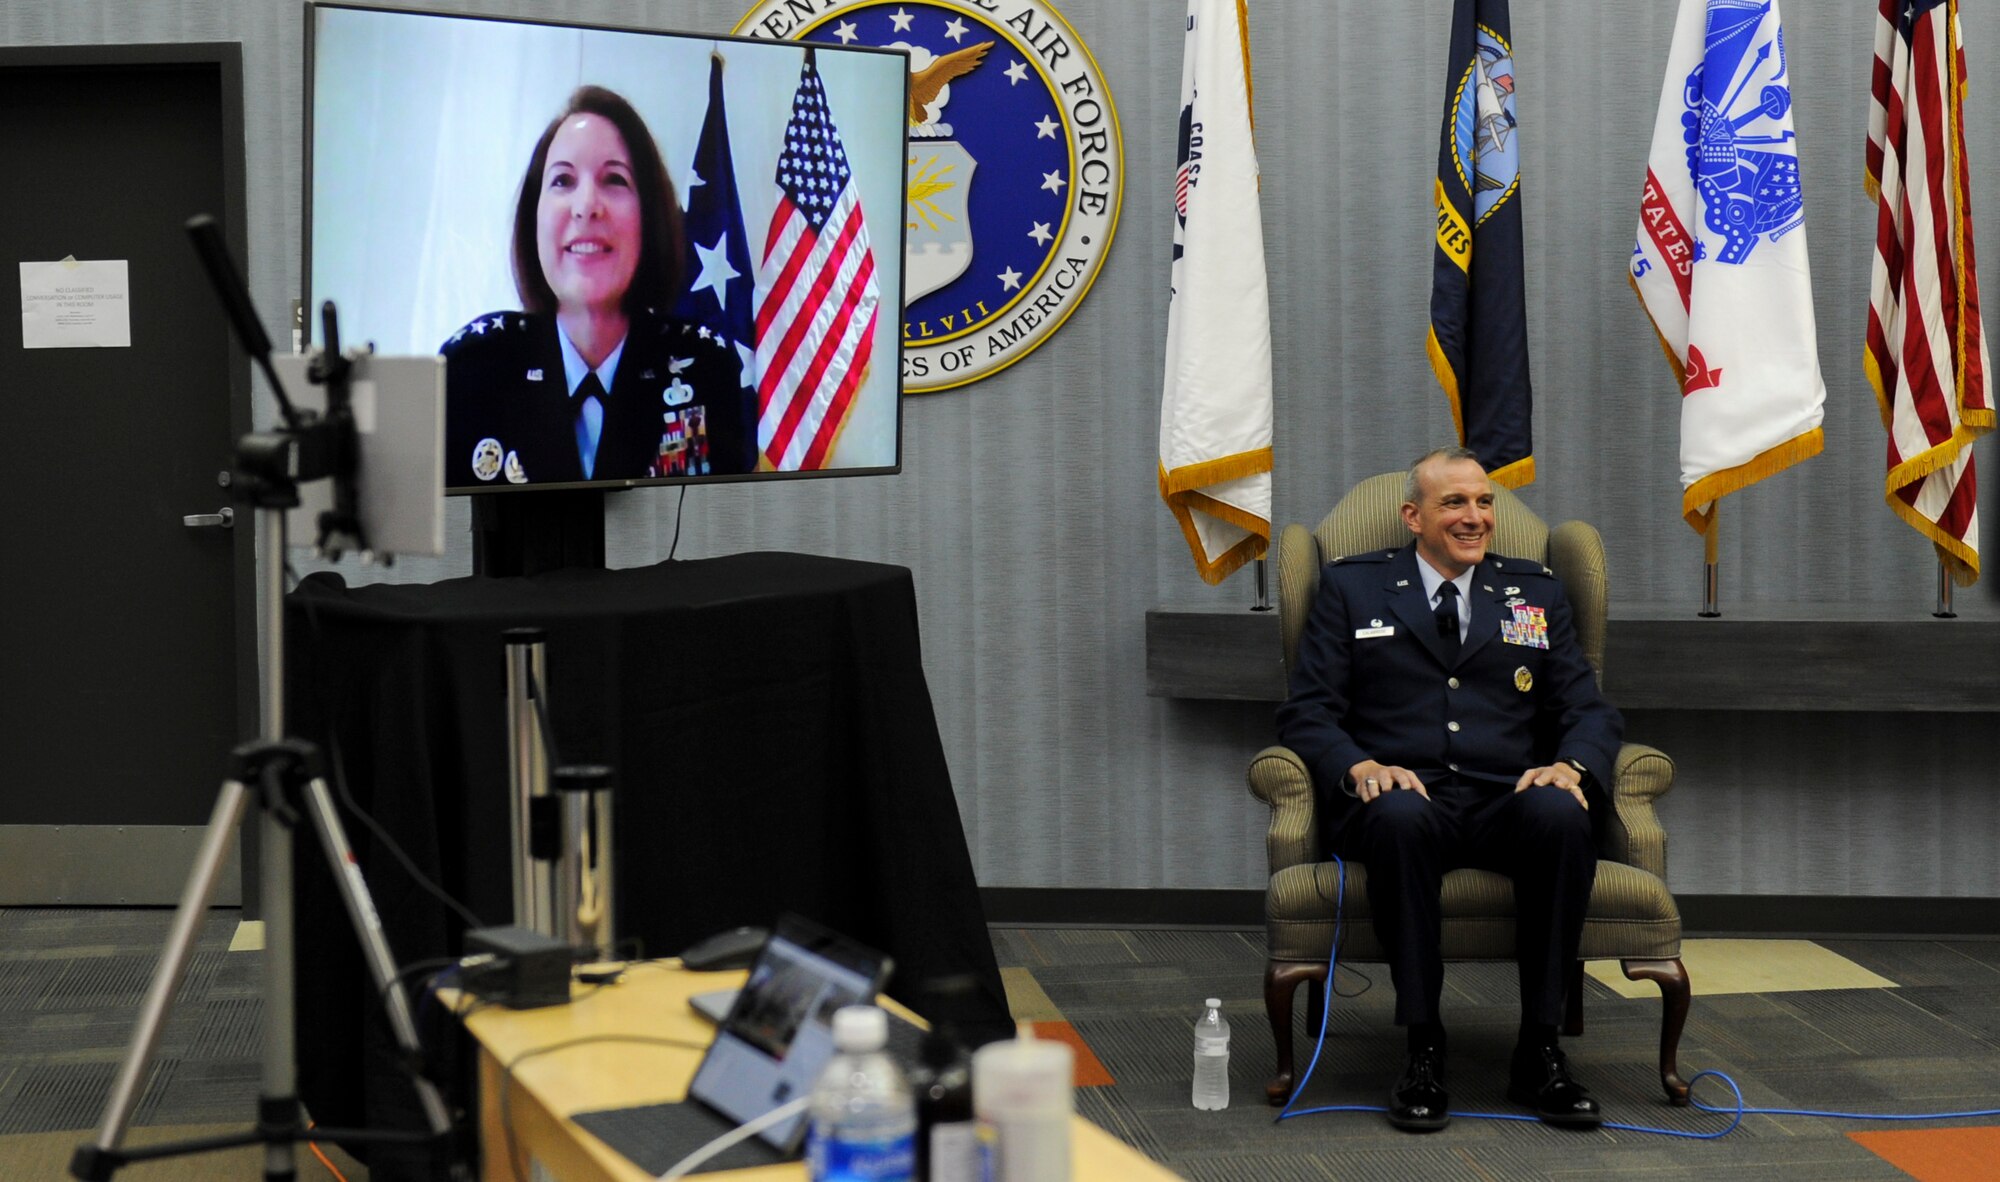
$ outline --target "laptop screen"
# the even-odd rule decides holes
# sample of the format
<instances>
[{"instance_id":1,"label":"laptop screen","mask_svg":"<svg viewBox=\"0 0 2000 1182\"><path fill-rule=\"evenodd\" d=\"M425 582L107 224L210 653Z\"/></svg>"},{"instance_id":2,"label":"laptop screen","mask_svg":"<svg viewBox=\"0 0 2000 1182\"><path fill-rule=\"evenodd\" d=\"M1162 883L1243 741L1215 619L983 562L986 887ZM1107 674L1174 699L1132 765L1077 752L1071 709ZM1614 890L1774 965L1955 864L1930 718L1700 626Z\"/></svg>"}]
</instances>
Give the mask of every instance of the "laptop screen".
<instances>
[{"instance_id":1,"label":"laptop screen","mask_svg":"<svg viewBox=\"0 0 2000 1182\"><path fill-rule=\"evenodd\" d=\"M832 1015L842 1006L871 1003L891 970L887 958L796 916L784 916L759 955L690 1086L689 1095L741 1124L808 1093L833 1054ZM788 1153L796 1151L808 1121L803 1112L760 1133L768 1144Z\"/></svg>"}]
</instances>

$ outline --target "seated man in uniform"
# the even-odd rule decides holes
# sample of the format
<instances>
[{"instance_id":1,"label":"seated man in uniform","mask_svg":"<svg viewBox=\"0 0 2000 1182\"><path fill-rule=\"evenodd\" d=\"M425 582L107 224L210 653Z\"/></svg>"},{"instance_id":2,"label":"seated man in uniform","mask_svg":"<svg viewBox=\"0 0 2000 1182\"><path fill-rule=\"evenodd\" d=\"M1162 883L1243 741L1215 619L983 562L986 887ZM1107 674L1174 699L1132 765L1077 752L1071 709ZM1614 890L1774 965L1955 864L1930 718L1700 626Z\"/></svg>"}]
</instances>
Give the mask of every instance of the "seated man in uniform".
<instances>
[{"instance_id":1,"label":"seated man in uniform","mask_svg":"<svg viewBox=\"0 0 2000 1182\"><path fill-rule=\"evenodd\" d=\"M1562 585L1541 563L1487 554L1494 523L1492 486L1473 452L1453 447L1429 452L1411 467L1401 513L1415 540L1401 549L1338 557L1323 569L1278 723L1281 740L1304 759L1313 777L1321 829L1332 853L1365 865L1372 919L1389 956L1398 1024L1407 1028L1408 1064L1391 1093L1388 1121L1412 1132L1442 1128L1450 1119L1444 1069L1446 1038L1441 1020L1440 885L1445 871L1459 867L1487 868L1513 879L1522 1020L1512 1058L1508 1096L1552 1124L1601 1124L1599 1105L1572 1076L1557 1041L1569 965L1576 959L1596 862L1593 822L1610 811L1603 785L1622 737L1622 718L1601 696L1577 639Z\"/></svg>"}]
</instances>

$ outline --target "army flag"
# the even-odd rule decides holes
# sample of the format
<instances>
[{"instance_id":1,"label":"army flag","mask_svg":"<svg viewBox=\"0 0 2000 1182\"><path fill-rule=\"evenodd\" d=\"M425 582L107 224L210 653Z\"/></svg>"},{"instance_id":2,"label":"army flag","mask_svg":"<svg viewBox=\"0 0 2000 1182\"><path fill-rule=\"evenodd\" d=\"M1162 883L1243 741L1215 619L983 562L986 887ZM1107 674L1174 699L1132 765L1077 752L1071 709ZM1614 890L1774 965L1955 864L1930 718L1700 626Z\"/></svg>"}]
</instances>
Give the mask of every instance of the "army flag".
<instances>
[{"instance_id":1,"label":"army flag","mask_svg":"<svg viewBox=\"0 0 2000 1182\"><path fill-rule=\"evenodd\" d=\"M1680 470L1683 518L1711 540L1716 500L1820 452L1825 391L1818 360L1797 142L1791 116L1791 79L1776 0L1682 0L1663 82L1628 275L1661 341L1681 396Z\"/></svg>"},{"instance_id":2,"label":"army flag","mask_svg":"<svg viewBox=\"0 0 2000 1182\"><path fill-rule=\"evenodd\" d=\"M723 91L724 60L719 53L712 55L707 107L684 197L686 204L684 239L688 246L691 277L674 310L677 318L702 327L708 335L717 336L737 353L742 369L741 422L754 422L757 417L757 372L755 364L754 273L735 178ZM722 458L721 471L748 471L756 467L755 440L745 431L745 454Z\"/></svg>"},{"instance_id":3,"label":"army flag","mask_svg":"<svg viewBox=\"0 0 2000 1182\"><path fill-rule=\"evenodd\" d=\"M1526 328L1514 67L1507 0L1457 0L1453 19L1435 188L1436 228L1428 351L1432 366L1448 398L1461 444L1475 452L1495 483L1523 487L1535 478L1531 431L1532 401Z\"/></svg>"},{"instance_id":4,"label":"army flag","mask_svg":"<svg viewBox=\"0 0 2000 1182\"><path fill-rule=\"evenodd\" d=\"M1203 580L1213 584L1266 551L1270 535L1273 406L1269 311L1252 123L1247 15L1242 0L1189 0L1185 45L1164 386L1161 411L1159 477L1161 495L1180 524Z\"/></svg>"},{"instance_id":5,"label":"army flag","mask_svg":"<svg viewBox=\"0 0 2000 1182\"><path fill-rule=\"evenodd\" d=\"M1956 583L1969 584L1978 576L1976 490L1971 441L1995 425L1991 373L1979 305L1963 121L1965 59L1955 0L1881 0L1877 22L1867 157L1867 188L1879 201L1864 363L1888 434L1886 498L1891 509L1933 542L1940 558Z\"/></svg>"}]
</instances>

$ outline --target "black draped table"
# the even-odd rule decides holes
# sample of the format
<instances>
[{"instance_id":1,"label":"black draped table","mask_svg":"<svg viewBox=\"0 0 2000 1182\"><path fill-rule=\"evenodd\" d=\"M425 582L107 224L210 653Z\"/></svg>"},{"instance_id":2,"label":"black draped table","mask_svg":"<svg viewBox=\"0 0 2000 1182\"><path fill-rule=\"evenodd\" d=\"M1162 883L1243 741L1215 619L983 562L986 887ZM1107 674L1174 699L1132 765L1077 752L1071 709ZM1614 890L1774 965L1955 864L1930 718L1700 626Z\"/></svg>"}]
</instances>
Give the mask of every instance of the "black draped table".
<instances>
[{"instance_id":1,"label":"black draped table","mask_svg":"<svg viewBox=\"0 0 2000 1182\"><path fill-rule=\"evenodd\" d=\"M616 771L615 902L619 938L638 938L647 955L669 955L714 931L795 911L893 956L897 969L887 992L923 1011L926 980L970 973L980 987L952 1016L987 1038L1007 1030L1007 1009L923 672L911 572L901 567L785 553L756 553L625 570L571 570L517 578L468 578L432 584L349 587L335 574L313 574L287 598L287 731L335 757L354 798L421 868L489 924L511 923L504 629L528 624L545 629L549 711L561 761L610 764ZM298 863L300 1094L319 1124L413 1123L415 1095L398 1079L361 961L314 843L301 833ZM346 821L399 963L459 953L463 922L423 891L354 816Z\"/></svg>"}]
</instances>

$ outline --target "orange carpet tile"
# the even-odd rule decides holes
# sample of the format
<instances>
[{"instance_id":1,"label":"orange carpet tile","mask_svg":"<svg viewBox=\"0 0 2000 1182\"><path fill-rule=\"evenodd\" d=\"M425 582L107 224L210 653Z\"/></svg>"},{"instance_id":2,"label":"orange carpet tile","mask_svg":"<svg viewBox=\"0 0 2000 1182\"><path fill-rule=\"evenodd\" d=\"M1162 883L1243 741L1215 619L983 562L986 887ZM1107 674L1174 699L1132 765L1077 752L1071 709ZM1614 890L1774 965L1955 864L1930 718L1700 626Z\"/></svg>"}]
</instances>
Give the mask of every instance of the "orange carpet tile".
<instances>
[{"instance_id":1,"label":"orange carpet tile","mask_svg":"<svg viewBox=\"0 0 2000 1182\"><path fill-rule=\"evenodd\" d=\"M1965 1182L1976 1179L2000 1179L2000 1126L1848 1133L1848 1137L1920 1182Z\"/></svg>"}]
</instances>

